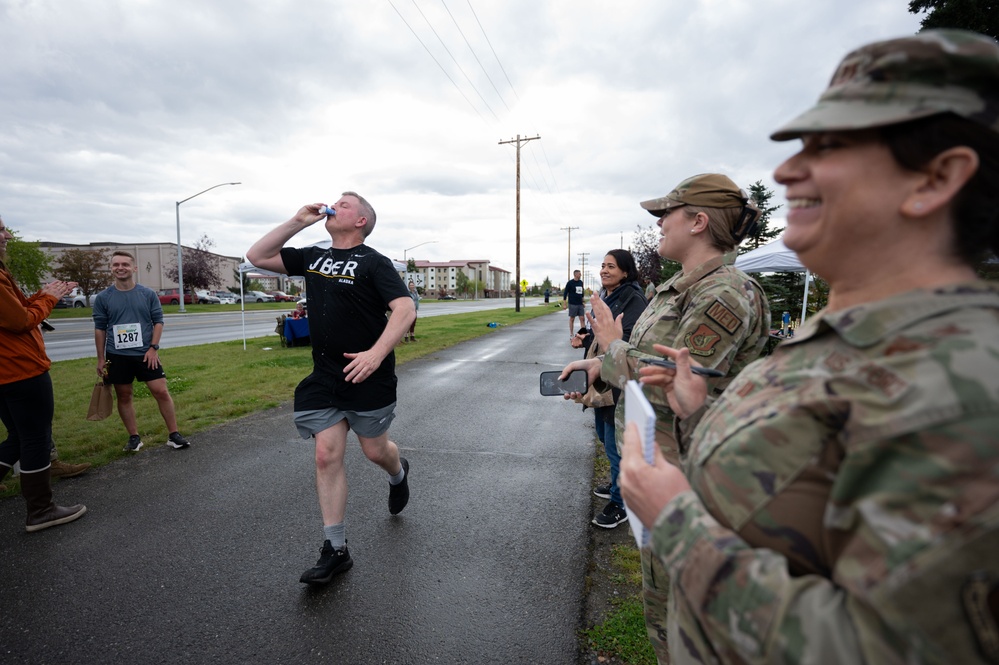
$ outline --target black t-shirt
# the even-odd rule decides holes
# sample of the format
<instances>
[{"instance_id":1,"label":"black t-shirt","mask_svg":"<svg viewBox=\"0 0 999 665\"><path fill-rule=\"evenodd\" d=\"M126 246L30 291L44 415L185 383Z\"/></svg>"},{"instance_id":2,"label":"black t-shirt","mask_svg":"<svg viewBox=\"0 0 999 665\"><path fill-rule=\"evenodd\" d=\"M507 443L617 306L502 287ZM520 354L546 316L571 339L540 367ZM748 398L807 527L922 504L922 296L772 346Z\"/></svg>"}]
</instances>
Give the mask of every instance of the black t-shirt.
<instances>
[{"instance_id":1,"label":"black t-shirt","mask_svg":"<svg viewBox=\"0 0 999 665\"><path fill-rule=\"evenodd\" d=\"M375 343L387 326L388 303L398 298L409 297L408 290L389 259L364 244L348 249L310 247L281 249L281 256L289 275L304 275L308 302L308 322L315 370L299 384L295 393L295 411L335 407L355 411L369 411L385 407L396 401L395 355L391 351L376 371L360 384L346 383L343 370L351 361L342 354L368 351Z\"/></svg>"},{"instance_id":2,"label":"black t-shirt","mask_svg":"<svg viewBox=\"0 0 999 665\"><path fill-rule=\"evenodd\" d=\"M563 297L568 300L568 304L573 305L579 305L584 303L584 285L582 280L567 280L563 293Z\"/></svg>"}]
</instances>

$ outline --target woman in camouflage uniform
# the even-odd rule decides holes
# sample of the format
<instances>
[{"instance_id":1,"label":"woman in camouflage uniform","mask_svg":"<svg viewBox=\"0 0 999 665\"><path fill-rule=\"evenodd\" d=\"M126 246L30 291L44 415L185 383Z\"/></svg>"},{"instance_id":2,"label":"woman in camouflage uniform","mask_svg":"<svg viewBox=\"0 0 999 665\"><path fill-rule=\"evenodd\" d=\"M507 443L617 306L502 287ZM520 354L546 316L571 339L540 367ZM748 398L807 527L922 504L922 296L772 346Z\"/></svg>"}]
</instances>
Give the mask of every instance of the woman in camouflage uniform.
<instances>
[{"instance_id":1,"label":"woman in camouflage uniform","mask_svg":"<svg viewBox=\"0 0 999 665\"><path fill-rule=\"evenodd\" d=\"M668 631L672 662L955 663L999 662L999 286L978 280L975 269L986 252L999 252L999 43L973 33L947 30L868 45L846 56L818 105L772 135L775 140L802 139L802 149L775 170L775 180L786 186L789 210L785 244L830 285L828 307L804 323L774 354L746 368L716 401L691 371L689 350L656 348L677 360L678 370L642 369L643 382L668 390L683 450L683 473L660 456L652 466L644 463L634 427L625 432L620 482L626 503L652 531L652 550L671 578Z\"/></svg>"},{"instance_id":2,"label":"woman in camouflage uniform","mask_svg":"<svg viewBox=\"0 0 999 665\"><path fill-rule=\"evenodd\" d=\"M721 373L709 384L718 395L739 371L758 357L769 336L770 314L766 298L758 283L733 266L736 256L735 247L752 232L759 212L747 196L730 178L719 174L701 174L684 180L667 195L640 204L658 219L661 235L658 250L660 256L681 263L683 269L659 287L627 338L622 339L622 324L601 298L594 298L591 322L594 335L604 353L603 357L571 363L563 373L582 368L588 369L590 381L601 385L598 378L621 389L629 379L637 378L642 358L661 358L652 345L659 343L688 348L702 363ZM665 628L668 581L665 573L646 548L642 556L644 612L649 635L661 663L668 662ZM662 390L652 387L645 391L658 416L656 439L667 458L678 462L672 430L672 413ZM617 442L623 430L624 398L614 411Z\"/></svg>"}]
</instances>

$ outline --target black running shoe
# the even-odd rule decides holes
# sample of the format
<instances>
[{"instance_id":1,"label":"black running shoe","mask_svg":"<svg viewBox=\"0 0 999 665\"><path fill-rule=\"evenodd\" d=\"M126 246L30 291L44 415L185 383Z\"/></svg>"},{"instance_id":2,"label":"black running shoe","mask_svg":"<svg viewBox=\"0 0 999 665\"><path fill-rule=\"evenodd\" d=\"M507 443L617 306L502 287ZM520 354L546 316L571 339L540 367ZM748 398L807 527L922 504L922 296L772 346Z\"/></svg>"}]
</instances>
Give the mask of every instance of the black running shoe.
<instances>
[{"instance_id":1,"label":"black running shoe","mask_svg":"<svg viewBox=\"0 0 999 665\"><path fill-rule=\"evenodd\" d=\"M130 435L128 442L124 450L131 452L136 452L142 448L143 444L139 435Z\"/></svg>"},{"instance_id":2,"label":"black running shoe","mask_svg":"<svg viewBox=\"0 0 999 665\"><path fill-rule=\"evenodd\" d=\"M593 524L599 527L611 529L628 520L628 516L623 506L613 502L608 502L603 511L592 520Z\"/></svg>"},{"instance_id":3,"label":"black running shoe","mask_svg":"<svg viewBox=\"0 0 999 665\"><path fill-rule=\"evenodd\" d=\"M598 497L606 499L610 499L611 484L604 484L598 486L593 489L593 494Z\"/></svg>"},{"instance_id":4,"label":"black running shoe","mask_svg":"<svg viewBox=\"0 0 999 665\"><path fill-rule=\"evenodd\" d=\"M170 446L175 449L182 449L190 446L190 442L186 439L178 432L175 432L169 435L167 443Z\"/></svg>"},{"instance_id":5,"label":"black running shoe","mask_svg":"<svg viewBox=\"0 0 999 665\"><path fill-rule=\"evenodd\" d=\"M326 584L330 582L334 575L347 571L352 567L352 561L346 545L340 549L334 549L329 540L325 540L321 552L320 557L315 566L302 574L299 582L310 584Z\"/></svg>"},{"instance_id":6,"label":"black running shoe","mask_svg":"<svg viewBox=\"0 0 999 665\"><path fill-rule=\"evenodd\" d=\"M389 510L392 515L400 513L407 505L409 498L409 489L408 485L409 467L408 461L404 458L400 457L402 468L405 473L403 480L397 485L390 485L389 506Z\"/></svg>"}]
</instances>

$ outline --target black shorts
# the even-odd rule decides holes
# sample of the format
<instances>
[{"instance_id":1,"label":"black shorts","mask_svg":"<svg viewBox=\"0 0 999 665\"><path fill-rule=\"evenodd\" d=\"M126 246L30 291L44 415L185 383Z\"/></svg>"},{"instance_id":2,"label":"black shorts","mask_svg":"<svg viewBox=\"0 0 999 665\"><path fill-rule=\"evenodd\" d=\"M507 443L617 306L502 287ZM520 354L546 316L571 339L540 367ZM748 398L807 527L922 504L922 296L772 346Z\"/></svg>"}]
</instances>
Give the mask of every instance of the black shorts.
<instances>
[{"instance_id":1,"label":"black shorts","mask_svg":"<svg viewBox=\"0 0 999 665\"><path fill-rule=\"evenodd\" d=\"M107 374L104 381L105 385L112 384L132 384L136 379L142 382L147 382L165 377L165 372L161 363L156 369L150 369L144 360L144 356L135 356L106 353L106 362Z\"/></svg>"}]
</instances>

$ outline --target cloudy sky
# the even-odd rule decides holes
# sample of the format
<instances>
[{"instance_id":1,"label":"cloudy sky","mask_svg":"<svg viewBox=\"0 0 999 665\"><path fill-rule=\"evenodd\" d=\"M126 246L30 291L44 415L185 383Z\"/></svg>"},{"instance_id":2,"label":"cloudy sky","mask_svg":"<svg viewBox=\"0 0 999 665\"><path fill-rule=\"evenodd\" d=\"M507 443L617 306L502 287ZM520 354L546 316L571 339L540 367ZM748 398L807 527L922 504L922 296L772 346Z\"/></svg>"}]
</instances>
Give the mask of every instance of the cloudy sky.
<instances>
[{"instance_id":1,"label":"cloudy sky","mask_svg":"<svg viewBox=\"0 0 999 665\"><path fill-rule=\"evenodd\" d=\"M721 171L745 187L760 180L783 196L770 174L796 145L769 142L768 133L815 101L844 53L865 42L917 32L920 18L907 13L908 0L616 0L118 0L0 0L0 215L25 239L76 243L176 241L175 203L219 183L240 181L242 185L220 187L180 205L182 240L188 246L207 233L221 254L241 256L257 238L308 202L334 202L345 189L359 191L375 206L379 223L368 243L389 257L432 260L483 259L516 273L515 147L499 141L541 135L521 148L521 277L532 283L564 281L568 267L598 265L606 250L629 244L636 227L655 223L637 202L665 194L688 175ZM327 237L318 224L291 241L302 246Z\"/></svg>"}]
</instances>

